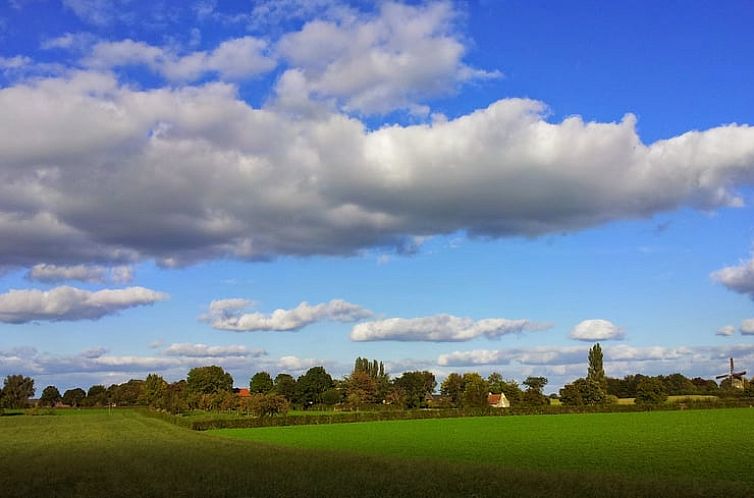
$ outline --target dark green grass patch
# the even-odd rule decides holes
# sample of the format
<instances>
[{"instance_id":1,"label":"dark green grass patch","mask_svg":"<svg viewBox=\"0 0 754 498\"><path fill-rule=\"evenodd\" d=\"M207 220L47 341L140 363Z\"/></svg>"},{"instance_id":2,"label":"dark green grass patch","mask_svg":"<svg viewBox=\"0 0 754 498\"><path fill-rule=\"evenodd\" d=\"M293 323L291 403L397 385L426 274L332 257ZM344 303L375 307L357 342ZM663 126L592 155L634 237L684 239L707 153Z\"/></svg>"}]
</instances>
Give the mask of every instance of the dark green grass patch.
<instances>
[{"instance_id":1,"label":"dark green grass patch","mask_svg":"<svg viewBox=\"0 0 754 498\"><path fill-rule=\"evenodd\" d=\"M566 415L554 417L538 416L488 417L398 421L251 429L225 429L209 432L220 435L291 447L349 451L409 458L432 458L445 460L488 463L513 468L547 471L569 471L590 474L608 474L657 479L665 478L745 481L754 484L754 473L732 471L731 461L745 461L751 456L754 437L754 409L708 410Z\"/></svg>"},{"instance_id":2,"label":"dark green grass patch","mask_svg":"<svg viewBox=\"0 0 754 498\"><path fill-rule=\"evenodd\" d=\"M503 467L479 462L404 459L389 456L351 454L326 450L293 449L217 437L189 430L127 410L114 410L111 414L100 411L80 411L77 416L19 417L0 417L0 496L163 497L298 497L302 496L351 497L538 496L582 497L587 496L752 496L753 488L746 483L634 479L601 476L591 473L529 470Z\"/></svg>"}]
</instances>

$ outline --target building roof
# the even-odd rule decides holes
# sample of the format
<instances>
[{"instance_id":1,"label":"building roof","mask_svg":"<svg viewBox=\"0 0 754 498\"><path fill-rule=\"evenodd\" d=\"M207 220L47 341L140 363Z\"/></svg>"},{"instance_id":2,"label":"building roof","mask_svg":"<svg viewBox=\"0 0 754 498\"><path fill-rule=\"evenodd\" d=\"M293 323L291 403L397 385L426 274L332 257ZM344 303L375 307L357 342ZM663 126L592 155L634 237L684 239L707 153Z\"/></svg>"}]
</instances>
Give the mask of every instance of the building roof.
<instances>
[{"instance_id":1,"label":"building roof","mask_svg":"<svg viewBox=\"0 0 754 498\"><path fill-rule=\"evenodd\" d=\"M233 390L234 394L235 394L240 397L250 397L250 393L249 388L234 388Z\"/></svg>"},{"instance_id":2,"label":"building roof","mask_svg":"<svg viewBox=\"0 0 754 498\"><path fill-rule=\"evenodd\" d=\"M500 403L502 396L501 394L489 394L488 397L488 404L493 405Z\"/></svg>"}]
</instances>

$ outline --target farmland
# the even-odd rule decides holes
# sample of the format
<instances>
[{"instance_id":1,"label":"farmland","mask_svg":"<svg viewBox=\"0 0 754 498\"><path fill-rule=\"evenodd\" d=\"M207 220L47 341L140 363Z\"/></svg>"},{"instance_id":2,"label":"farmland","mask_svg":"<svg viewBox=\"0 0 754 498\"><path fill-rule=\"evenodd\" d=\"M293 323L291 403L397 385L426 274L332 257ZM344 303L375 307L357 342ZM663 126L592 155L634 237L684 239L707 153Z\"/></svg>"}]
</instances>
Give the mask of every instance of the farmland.
<instances>
[{"instance_id":1,"label":"farmland","mask_svg":"<svg viewBox=\"0 0 754 498\"><path fill-rule=\"evenodd\" d=\"M0 417L0 488L3 496L401 496L675 496L750 496L754 490L752 478L744 472L726 472L729 455L747 455L754 410L742 409L652 413L474 419L453 419L260 429L221 433L256 439L251 441L191 431L127 410L67 410L54 415ZM604 434L612 427L621 429L610 441L586 440L596 434ZM528 437L514 435L525 430Z\"/></svg>"}]
</instances>

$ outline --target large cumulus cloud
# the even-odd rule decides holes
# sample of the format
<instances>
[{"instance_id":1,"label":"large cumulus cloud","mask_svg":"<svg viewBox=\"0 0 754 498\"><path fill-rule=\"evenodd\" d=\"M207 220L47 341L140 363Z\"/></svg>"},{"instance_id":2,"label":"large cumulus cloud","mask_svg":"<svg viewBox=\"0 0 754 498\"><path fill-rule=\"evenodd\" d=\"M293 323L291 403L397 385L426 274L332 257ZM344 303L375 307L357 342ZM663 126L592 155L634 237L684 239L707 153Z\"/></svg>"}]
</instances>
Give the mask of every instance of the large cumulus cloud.
<instances>
[{"instance_id":1,"label":"large cumulus cloud","mask_svg":"<svg viewBox=\"0 0 754 498\"><path fill-rule=\"evenodd\" d=\"M400 247L413 238L462 231L477 237L533 236L571 231L688 206L707 209L742 205L735 189L754 180L754 127L732 124L645 144L639 139L633 115L611 123L587 122L575 115L560 122L548 122L546 104L528 99L504 99L459 118L409 126L393 125L370 131L360 119L337 110L369 108L369 102L391 102L390 110L421 101L418 95L433 95L422 74L397 82L401 71L365 71L365 80L350 84L338 71L361 75L351 46L342 42L365 32L371 36L356 53L384 52L388 69L409 54L410 40L448 45L447 64L438 66L446 81L458 82L465 67L453 32L441 27L450 13L446 6L408 12L410 31L402 35L392 7L383 9L379 18L324 26L323 45L334 52L324 67L315 67L307 50L314 28L281 39L277 53L288 61L293 77L282 76L277 86L289 84L312 112L288 106L282 94L259 109L240 99L235 85L222 82L142 89L124 84L105 68L128 60L155 61L157 71L166 71L164 50L136 43L104 44L86 60L101 69L64 70L59 76L22 80L0 91L0 266L123 264L152 258L164 265L179 265L223 256L251 260L288 255L350 255L371 247ZM224 76L227 67L208 63L217 53L207 51L188 79L209 70ZM240 52L254 45L247 40L229 47ZM336 83L348 86L340 94ZM341 105L326 105L334 97Z\"/></svg>"}]
</instances>

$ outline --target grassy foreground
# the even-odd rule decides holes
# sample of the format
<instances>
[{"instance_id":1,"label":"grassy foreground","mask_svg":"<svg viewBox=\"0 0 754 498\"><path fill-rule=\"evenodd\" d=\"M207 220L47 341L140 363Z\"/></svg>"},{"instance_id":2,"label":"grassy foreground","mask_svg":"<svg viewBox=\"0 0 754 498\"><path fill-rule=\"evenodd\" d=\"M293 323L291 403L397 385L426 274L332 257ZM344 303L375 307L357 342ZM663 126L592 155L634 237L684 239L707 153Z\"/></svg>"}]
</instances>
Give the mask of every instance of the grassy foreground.
<instances>
[{"instance_id":1,"label":"grassy foreground","mask_svg":"<svg viewBox=\"0 0 754 498\"><path fill-rule=\"evenodd\" d=\"M71 415L0 417L0 495L5 497L26 496L169 496L173 497L190 496L345 496L349 497L406 496L710 496L752 496L752 483L662 479L637 479L578 472L518 469L492 464L415 459L376 455L362 455L324 450L293 449L217 437L184 429L129 411L118 410L109 415L106 411L81 411ZM358 424L327 426L344 429ZM439 440L449 435L440 433L435 438Z\"/></svg>"}]
</instances>

